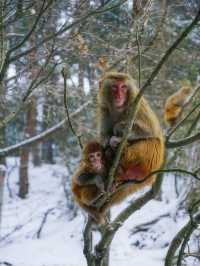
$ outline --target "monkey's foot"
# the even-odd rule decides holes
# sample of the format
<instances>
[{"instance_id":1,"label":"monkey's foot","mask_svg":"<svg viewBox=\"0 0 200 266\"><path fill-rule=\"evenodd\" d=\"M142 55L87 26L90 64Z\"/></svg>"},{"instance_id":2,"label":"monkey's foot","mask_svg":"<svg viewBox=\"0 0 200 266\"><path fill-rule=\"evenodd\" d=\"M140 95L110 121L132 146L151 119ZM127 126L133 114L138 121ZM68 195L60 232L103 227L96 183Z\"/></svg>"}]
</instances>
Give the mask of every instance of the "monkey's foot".
<instances>
[{"instance_id":1,"label":"monkey's foot","mask_svg":"<svg viewBox=\"0 0 200 266\"><path fill-rule=\"evenodd\" d=\"M103 214L99 213L94 216L92 216L93 221L95 226L103 226L107 224L107 222L106 218Z\"/></svg>"}]
</instances>

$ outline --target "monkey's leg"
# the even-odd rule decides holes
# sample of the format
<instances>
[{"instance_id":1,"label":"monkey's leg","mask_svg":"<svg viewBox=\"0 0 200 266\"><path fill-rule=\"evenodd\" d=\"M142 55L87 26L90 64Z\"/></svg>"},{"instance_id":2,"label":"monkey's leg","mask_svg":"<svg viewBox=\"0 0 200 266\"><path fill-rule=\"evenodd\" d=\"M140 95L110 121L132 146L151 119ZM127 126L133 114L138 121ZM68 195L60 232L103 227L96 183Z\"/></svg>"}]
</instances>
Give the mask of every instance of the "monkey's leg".
<instances>
[{"instance_id":1,"label":"monkey's leg","mask_svg":"<svg viewBox=\"0 0 200 266\"><path fill-rule=\"evenodd\" d=\"M126 173L126 171L130 165L138 165L142 168L139 170L140 174L138 180L143 179L147 175L153 171L157 170L160 168L163 161L163 148L162 144L159 139L154 138L146 140L141 140L135 143L130 146L125 147L120 164L124 170ZM156 176L151 176L143 182L138 184L131 184L122 190L113 195L109 201L102 207L100 211L104 213L109 209L112 205L120 203L122 201L128 196L147 185L151 185L154 183ZM115 177L115 181L120 181L122 177L120 175Z\"/></svg>"},{"instance_id":2,"label":"monkey's leg","mask_svg":"<svg viewBox=\"0 0 200 266\"><path fill-rule=\"evenodd\" d=\"M163 157L164 153L163 144L159 139L155 138L150 138L152 139L141 140L131 145L126 147L121 160L120 163L122 166L126 171L133 166L135 167L136 172L139 171L141 175L141 179L145 177L142 174L146 175L160 168L163 161Z\"/></svg>"},{"instance_id":3,"label":"monkey's leg","mask_svg":"<svg viewBox=\"0 0 200 266\"><path fill-rule=\"evenodd\" d=\"M81 188L81 202L82 202L88 206L90 206L98 199L101 194L100 190L94 185L89 185L91 186L85 186Z\"/></svg>"},{"instance_id":4,"label":"monkey's leg","mask_svg":"<svg viewBox=\"0 0 200 266\"><path fill-rule=\"evenodd\" d=\"M79 206L89 214L93 219L96 224L100 224L102 225L106 223L106 220L105 215L94 207L90 206L88 206L85 204L84 204L80 201L78 201Z\"/></svg>"}]
</instances>

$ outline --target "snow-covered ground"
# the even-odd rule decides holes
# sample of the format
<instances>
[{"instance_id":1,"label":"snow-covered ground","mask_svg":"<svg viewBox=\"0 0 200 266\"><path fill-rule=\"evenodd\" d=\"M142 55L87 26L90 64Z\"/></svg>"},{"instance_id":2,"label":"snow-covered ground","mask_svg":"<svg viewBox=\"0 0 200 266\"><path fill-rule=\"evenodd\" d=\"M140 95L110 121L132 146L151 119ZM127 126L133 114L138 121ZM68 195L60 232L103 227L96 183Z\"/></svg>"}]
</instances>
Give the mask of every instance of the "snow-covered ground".
<instances>
[{"instance_id":1,"label":"snow-covered ground","mask_svg":"<svg viewBox=\"0 0 200 266\"><path fill-rule=\"evenodd\" d=\"M84 217L80 211L78 216L71 220L70 212L66 207L66 201L62 183L63 181L63 175L67 175L67 169L59 165L44 165L39 168L30 167L30 192L26 200L21 200L17 195L18 183L18 171L17 167L13 169L9 177L9 183L12 194L11 198L9 194L8 187L5 185L4 194L3 219L2 221L0 251L0 265L6 265L1 262L8 262L15 266L86 266L86 262L82 252L83 246L82 233L84 226ZM173 218L176 211L176 205L177 201L174 195L172 178L170 176L165 183L165 188L163 201L158 201L154 200L150 202L143 208L132 215L117 233L111 245L111 266L163 266L168 244L181 226L187 221L187 218L179 218L177 222ZM163 217L146 232L145 229L138 233L134 233L134 228L141 224L151 221L159 216ZM130 201L130 197L127 202L113 208L112 213L114 216ZM37 236L46 212L49 212L47 219L43 228L39 240ZM15 164L15 160L9 160L9 169Z\"/></svg>"}]
</instances>

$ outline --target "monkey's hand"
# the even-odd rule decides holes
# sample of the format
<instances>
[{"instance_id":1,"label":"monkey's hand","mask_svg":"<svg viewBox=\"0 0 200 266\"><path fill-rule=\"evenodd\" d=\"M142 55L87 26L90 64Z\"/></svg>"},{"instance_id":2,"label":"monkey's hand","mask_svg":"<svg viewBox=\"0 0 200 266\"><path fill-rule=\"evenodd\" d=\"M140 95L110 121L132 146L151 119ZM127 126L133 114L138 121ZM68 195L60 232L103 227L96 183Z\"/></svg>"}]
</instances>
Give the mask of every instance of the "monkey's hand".
<instances>
[{"instance_id":1,"label":"monkey's hand","mask_svg":"<svg viewBox=\"0 0 200 266\"><path fill-rule=\"evenodd\" d=\"M114 135L122 137L123 135L123 133L126 127L126 122L122 121L124 122L120 122L116 123L113 129L113 131Z\"/></svg>"},{"instance_id":2,"label":"monkey's hand","mask_svg":"<svg viewBox=\"0 0 200 266\"><path fill-rule=\"evenodd\" d=\"M109 147L109 137L103 136L101 138L101 144L105 149L108 145Z\"/></svg>"},{"instance_id":3,"label":"monkey's hand","mask_svg":"<svg viewBox=\"0 0 200 266\"><path fill-rule=\"evenodd\" d=\"M77 175L76 181L79 186L89 185L91 184L95 184L94 178L94 174L89 172L83 172L85 173L81 173L78 177Z\"/></svg>"},{"instance_id":4,"label":"monkey's hand","mask_svg":"<svg viewBox=\"0 0 200 266\"><path fill-rule=\"evenodd\" d=\"M105 149L105 156L106 160L111 161L112 161L115 155L115 151L109 146Z\"/></svg>"},{"instance_id":5,"label":"monkey's hand","mask_svg":"<svg viewBox=\"0 0 200 266\"><path fill-rule=\"evenodd\" d=\"M119 180L116 181L114 180L109 191L111 193L115 192L116 190L119 186L119 185L123 183L123 181Z\"/></svg>"},{"instance_id":6,"label":"monkey's hand","mask_svg":"<svg viewBox=\"0 0 200 266\"><path fill-rule=\"evenodd\" d=\"M113 148L117 148L117 147L120 143L122 139L121 137L112 136L110 139L110 146Z\"/></svg>"}]
</instances>

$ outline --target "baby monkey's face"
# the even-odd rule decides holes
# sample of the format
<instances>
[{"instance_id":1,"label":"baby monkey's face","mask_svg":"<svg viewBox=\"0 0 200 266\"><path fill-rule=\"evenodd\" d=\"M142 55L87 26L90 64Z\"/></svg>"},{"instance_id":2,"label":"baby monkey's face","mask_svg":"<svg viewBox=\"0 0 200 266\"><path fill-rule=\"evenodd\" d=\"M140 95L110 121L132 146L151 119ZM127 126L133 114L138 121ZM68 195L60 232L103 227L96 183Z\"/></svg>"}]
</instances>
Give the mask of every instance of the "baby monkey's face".
<instances>
[{"instance_id":1,"label":"baby monkey's face","mask_svg":"<svg viewBox=\"0 0 200 266\"><path fill-rule=\"evenodd\" d=\"M98 151L90 153L88 159L89 157L89 161L93 169L98 170L100 170L103 166L103 156L101 151Z\"/></svg>"}]
</instances>

